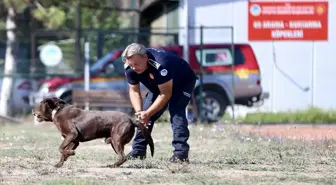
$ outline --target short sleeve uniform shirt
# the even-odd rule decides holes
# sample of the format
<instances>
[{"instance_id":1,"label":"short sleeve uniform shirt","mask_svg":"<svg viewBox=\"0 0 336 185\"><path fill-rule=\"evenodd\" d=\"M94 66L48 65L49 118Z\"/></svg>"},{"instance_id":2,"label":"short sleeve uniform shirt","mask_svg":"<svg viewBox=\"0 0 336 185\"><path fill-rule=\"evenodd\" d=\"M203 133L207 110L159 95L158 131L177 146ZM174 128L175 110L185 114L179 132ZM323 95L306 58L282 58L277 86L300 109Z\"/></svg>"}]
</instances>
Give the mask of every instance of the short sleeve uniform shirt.
<instances>
[{"instance_id":1,"label":"short sleeve uniform shirt","mask_svg":"<svg viewBox=\"0 0 336 185\"><path fill-rule=\"evenodd\" d=\"M173 53L161 49L151 48L147 48L147 54L149 59L148 62L148 68L144 73L139 74L132 70L129 66L125 65L125 72L128 83L134 85L140 82L150 90L153 94L158 94L160 93L158 85L165 83L172 79L173 81L173 89L176 90L181 89L182 91L184 86L198 79L194 72L186 61L181 58Z\"/></svg>"}]
</instances>

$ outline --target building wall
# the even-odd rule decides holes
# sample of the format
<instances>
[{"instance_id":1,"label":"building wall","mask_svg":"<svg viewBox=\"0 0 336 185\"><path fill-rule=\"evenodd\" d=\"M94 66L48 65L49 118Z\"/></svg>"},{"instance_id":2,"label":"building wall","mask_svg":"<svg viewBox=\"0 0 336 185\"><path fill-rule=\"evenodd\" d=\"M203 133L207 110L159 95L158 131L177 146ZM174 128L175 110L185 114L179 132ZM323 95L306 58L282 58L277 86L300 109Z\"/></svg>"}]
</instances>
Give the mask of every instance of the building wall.
<instances>
[{"instance_id":1,"label":"building wall","mask_svg":"<svg viewBox=\"0 0 336 185\"><path fill-rule=\"evenodd\" d=\"M151 23L151 28L153 31L154 32L165 32L165 29L155 29L158 28L165 28L166 26L166 16L164 15L162 15ZM152 35L150 38L150 44L151 46L164 45L165 41L165 38L161 36L156 35Z\"/></svg>"},{"instance_id":2,"label":"building wall","mask_svg":"<svg viewBox=\"0 0 336 185\"><path fill-rule=\"evenodd\" d=\"M270 97L261 108L261 110L271 110L276 111L292 109L303 109L313 104L312 97L315 96L315 106L323 108L336 108L336 99L334 93L336 89L336 80L334 80L334 72L336 68L336 63L333 58L336 46L336 24L330 24L335 20L336 12L331 10L336 9L336 2L329 1L329 41L318 41L314 43L310 41L303 42L301 41L262 42L258 41L248 42L248 0L188 0L189 20L189 26L234 26L234 39L235 43L250 43L255 53L260 65L262 77L262 86L264 90L270 93ZM208 29L204 31L204 43L231 42L231 37L230 30L226 29ZM189 35L190 43L199 43L200 37L198 30L190 30ZM180 9L180 23L181 27L185 26L184 12L185 8L184 3L181 3ZM316 77L314 86L312 81L313 73L312 63L315 58L316 64L315 71ZM184 44L184 33L181 29L180 40L180 44ZM306 87L310 87L308 91L302 90ZM275 67L275 61L277 64L278 68Z\"/></svg>"},{"instance_id":3,"label":"building wall","mask_svg":"<svg viewBox=\"0 0 336 185\"><path fill-rule=\"evenodd\" d=\"M179 9L175 9L170 11L167 10L168 13L163 12L163 14L151 23L151 28L153 32L168 33L178 33L180 29L175 29L179 27ZM165 36L153 35L155 36L151 36L150 41L151 46L156 46L160 45L162 46L166 45L175 44L174 42L174 38L171 36Z\"/></svg>"},{"instance_id":4,"label":"building wall","mask_svg":"<svg viewBox=\"0 0 336 185\"><path fill-rule=\"evenodd\" d=\"M120 27L123 28L135 28L139 27L139 13L134 11L122 11L121 10L119 19L120 21ZM127 9L140 9L140 2L137 0L111 0L109 6L114 7L122 8Z\"/></svg>"}]
</instances>

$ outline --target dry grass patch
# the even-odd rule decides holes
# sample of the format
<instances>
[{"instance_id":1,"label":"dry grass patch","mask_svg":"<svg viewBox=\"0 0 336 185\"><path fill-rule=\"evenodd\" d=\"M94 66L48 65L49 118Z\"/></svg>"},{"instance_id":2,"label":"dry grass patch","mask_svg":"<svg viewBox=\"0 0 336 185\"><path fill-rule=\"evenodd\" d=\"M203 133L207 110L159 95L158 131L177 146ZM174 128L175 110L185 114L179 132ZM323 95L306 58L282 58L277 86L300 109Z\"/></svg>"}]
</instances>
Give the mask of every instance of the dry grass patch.
<instances>
[{"instance_id":1,"label":"dry grass patch","mask_svg":"<svg viewBox=\"0 0 336 185\"><path fill-rule=\"evenodd\" d=\"M61 142L61 137L52 125L34 126L27 124L23 125L10 125L0 126L0 184L34 184L57 185L72 185L76 184L87 185L99 184L122 185L138 185L142 184L153 185L167 185L242 184L335 184L336 157L334 140L322 140L316 141L299 140L295 141L287 139L274 137L275 138L256 136L242 131L236 125L190 126L191 137L189 143L191 147L190 158L190 165L169 164L167 161L173 150L171 143L172 133L168 124L156 124L153 133L156 148L154 158L150 157L149 152L147 159L143 161L127 161L121 168L103 168L102 166L113 163L117 158L110 145L104 144L101 139L81 144L76 151L76 155L69 158L62 168L57 169L52 166L59 160L58 146ZM128 144L126 149L129 153L132 144Z\"/></svg>"}]
</instances>

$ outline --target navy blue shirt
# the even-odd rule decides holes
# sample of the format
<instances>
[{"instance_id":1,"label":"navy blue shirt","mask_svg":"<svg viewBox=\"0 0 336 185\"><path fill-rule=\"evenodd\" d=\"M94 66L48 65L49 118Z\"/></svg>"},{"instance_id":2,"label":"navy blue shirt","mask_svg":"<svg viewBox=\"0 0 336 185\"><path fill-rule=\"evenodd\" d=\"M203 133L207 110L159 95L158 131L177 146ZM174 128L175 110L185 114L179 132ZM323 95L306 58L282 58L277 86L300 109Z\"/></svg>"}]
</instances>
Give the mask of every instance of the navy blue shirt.
<instances>
[{"instance_id":1,"label":"navy blue shirt","mask_svg":"<svg viewBox=\"0 0 336 185\"><path fill-rule=\"evenodd\" d=\"M148 62L148 69L144 72L140 74L137 73L133 70L127 65L125 67L126 78L129 84L135 85L141 82L145 86L153 93L158 94L160 93L158 86L159 85L169 81L169 80L173 79L173 90L179 89L183 90L183 87L189 84L197 79L197 77L194 72L186 61L181 58L173 53L161 49L151 48L147 48Z\"/></svg>"}]
</instances>

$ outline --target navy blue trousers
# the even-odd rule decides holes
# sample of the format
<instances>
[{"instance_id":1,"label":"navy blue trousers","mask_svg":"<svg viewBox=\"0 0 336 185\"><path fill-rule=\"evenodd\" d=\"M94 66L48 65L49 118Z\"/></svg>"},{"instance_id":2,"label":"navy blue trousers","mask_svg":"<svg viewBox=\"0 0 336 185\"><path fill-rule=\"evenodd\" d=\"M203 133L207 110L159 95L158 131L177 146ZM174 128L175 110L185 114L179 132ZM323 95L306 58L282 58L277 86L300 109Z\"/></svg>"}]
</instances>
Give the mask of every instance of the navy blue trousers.
<instances>
[{"instance_id":1,"label":"navy blue trousers","mask_svg":"<svg viewBox=\"0 0 336 185\"><path fill-rule=\"evenodd\" d=\"M172 96L169 101L167 105L150 118L152 124L148 127L150 132L152 132L153 126L155 122L164 112L168 108L170 116L171 127L173 132L173 139L172 144L174 148L174 155L184 157L188 157L189 149L190 148L187 142L189 137L188 121L186 115L186 108L189 102L190 102L191 96L194 90L196 80L189 84L183 87L183 89L179 89L173 90ZM139 129L137 129L136 134L132 146L133 149L131 154L140 155L146 154L147 144ZM145 110L149 108L158 96L159 95L148 92L145 98L143 108Z\"/></svg>"}]
</instances>

